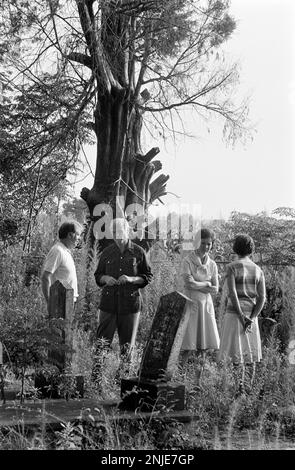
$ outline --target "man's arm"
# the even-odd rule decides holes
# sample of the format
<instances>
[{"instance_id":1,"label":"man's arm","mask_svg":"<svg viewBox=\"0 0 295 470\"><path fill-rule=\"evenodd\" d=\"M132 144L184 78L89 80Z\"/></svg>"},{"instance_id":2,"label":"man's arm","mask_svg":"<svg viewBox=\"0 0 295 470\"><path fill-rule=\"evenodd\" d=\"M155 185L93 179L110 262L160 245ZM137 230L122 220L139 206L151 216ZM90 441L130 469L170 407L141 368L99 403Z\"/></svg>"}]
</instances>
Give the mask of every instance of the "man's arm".
<instances>
[{"instance_id":1,"label":"man's arm","mask_svg":"<svg viewBox=\"0 0 295 470\"><path fill-rule=\"evenodd\" d=\"M47 303L48 304L50 293L50 289L52 281L52 275L57 269L60 265L62 261L62 256L60 250L56 245L52 247L45 260L43 268L43 272L41 276L41 285L44 296Z\"/></svg>"},{"instance_id":2,"label":"man's arm","mask_svg":"<svg viewBox=\"0 0 295 470\"><path fill-rule=\"evenodd\" d=\"M95 279L96 283L99 287L103 287L104 285L108 285L110 286L119 284L117 280L111 276L105 274L106 268L106 256L102 253L99 260L97 268L94 274Z\"/></svg>"},{"instance_id":3,"label":"man's arm","mask_svg":"<svg viewBox=\"0 0 295 470\"><path fill-rule=\"evenodd\" d=\"M111 286L119 284L118 283L118 281L114 278L112 276L106 275L102 275L100 278L99 284L97 284L101 287L105 285Z\"/></svg>"},{"instance_id":4,"label":"man's arm","mask_svg":"<svg viewBox=\"0 0 295 470\"><path fill-rule=\"evenodd\" d=\"M97 285L100 287L101 287L105 284L104 279L102 279L105 273L105 265L103 253L100 256L97 267L94 273L95 280Z\"/></svg>"},{"instance_id":5,"label":"man's arm","mask_svg":"<svg viewBox=\"0 0 295 470\"><path fill-rule=\"evenodd\" d=\"M44 295L46 302L48 305L50 290L52 277L52 273L48 271L44 271L41 277L42 287L42 291Z\"/></svg>"},{"instance_id":6,"label":"man's arm","mask_svg":"<svg viewBox=\"0 0 295 470\"><path fill-rule=\"evenodd\" d=\"M140 287L144 287L149 283L151 282L153 275L151 271L151 267L147 256L145 251L142 248L142 257L141 262L139 266L139 275L134 277L134 283Z\"/></svg>"},{"instance_id":7,"label":"man's arm","mask_svg":"<svg viewBox=\"0 0 295 470\"><path fill-rule=\"evenodd\" d=\"M124 284L128 283L138 285L139 287L142 286L146 285L145 280L140 276L133 276L121 275L118 280L119 285L120 284Z\"/></svg>"},{"instance_id":8,"label":"man's arm","mask_svg":"<svg viewBox=\"0 0 295 470\"><path fill-rule=\"evenodd\" d=\"M139 274L136 276L130 276L124 275L120 276L118 280L119 284L124 284L129 283L134 284L141 288L145 287L152 279L153 275L152 274L150 265L145 252L142 248L141 251L141 258L138 267Z\"/></svg>"}]
</instances>

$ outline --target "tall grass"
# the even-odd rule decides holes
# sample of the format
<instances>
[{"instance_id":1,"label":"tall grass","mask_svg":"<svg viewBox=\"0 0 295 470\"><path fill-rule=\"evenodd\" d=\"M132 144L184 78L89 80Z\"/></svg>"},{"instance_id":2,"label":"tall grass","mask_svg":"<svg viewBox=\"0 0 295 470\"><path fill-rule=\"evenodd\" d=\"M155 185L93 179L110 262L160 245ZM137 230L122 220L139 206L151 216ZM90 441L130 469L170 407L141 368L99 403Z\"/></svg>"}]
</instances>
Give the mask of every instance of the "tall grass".
<instances>
[{"instance_id":1,"label":"tall grass","mask_svg":"<svg viewBox=\"0 0 295 470\"><path fill-rule=\"evenodd\" d=\"M273 335L263 349L263 360L257 368L254 384L248 394L237 399L235 393L234 369L230 363L218 365L213 354L208 356L200 388L196 387L196 372L198 365L197 357L175 372L174 380L183 383L186 389L186 409L196 419L189 425L184 426L180 423L156 420L156 414L148 421L139 420L133 424L127 421L123 422L103 411L94 411L101 416L101 424L95 426L89 410L87 420L81 419L79 423L61 423L61 429L50 437L45 431L45 426L33 435L27 434L21 422L19 427L2 430L0 434L0 448L39 449L51 448L64 449L176 449L196 448L207 449L233 448L237 445L247 448L265 448L269 446L280 447L282 440L295 434L294 417L290 410L294 406L295 388L295 366L291 366L281 344L286 346L294 333L294 313L295 301L293 277L287 272L280 279L280 285L283 291L283 312L280 320L279 337ZM160 249L150 255L154 275L153 282L144 289L144 308L141 316L136 348L131 366L127 366L119 355L119 346L116 339L111 349L102 348L98 357L94 332L98 310L99 292L93 276L90 281L93 288L90 299L90 311L86 313L84 301L86 286L85 258L86 252L82 251L76 259L78 275L80 282L80 301L77 307L77 322L75 327L72 372L85 377L85 398L120 400L120 381L123 376L134 376L138 371L145 342L161 296L178 288L180 256L172 257ZM0 309L9 320L13 332L13 323L25 318L29 325L35 325L47 314L39 284L33 281L29 287L24 284L25 269L20 250L9 250L1 260L2 267L0 290ZM94 361L100 361L102 366L98 384L93 381L91 373ZM8 348L13 358L13 337ZM236 444L237 435L243 436L243 443Z\"/></svg>"},{"instance_id":2,"label":"tall grass","mask_svg":"<svg viewBox=\"0 0 295 470\"><path fill-rule=\"evenodd\" d=\"M278 327L278 333L282 343L283 350L286 350L291 340L295 339L295 292L294 288L295 282L295 267L289 266L282 272L280 277L278 280L279 285L282 291L283 299L283 306Z\"/></svg>"}]
</instances>

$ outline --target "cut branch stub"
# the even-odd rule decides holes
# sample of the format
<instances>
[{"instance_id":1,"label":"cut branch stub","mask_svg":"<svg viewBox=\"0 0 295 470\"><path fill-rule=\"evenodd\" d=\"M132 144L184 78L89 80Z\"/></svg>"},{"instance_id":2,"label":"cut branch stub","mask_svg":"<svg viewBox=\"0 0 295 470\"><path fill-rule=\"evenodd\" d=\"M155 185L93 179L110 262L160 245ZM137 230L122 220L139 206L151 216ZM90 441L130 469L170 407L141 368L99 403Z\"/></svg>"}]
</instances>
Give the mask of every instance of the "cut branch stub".
<instances>
[{"instance_id":1,"label":"cut branch stub","mask_svg":"<svg viewBox=\"0 0 295 470\"><path fill-rule=\"evenodd\" d=\"M136 154L129 166L129 189L126 201L127 205L132 203L136 203L143 204L146 209L150 202L150 190L149 188L151 179L155 172L160 170L163 166L159 160L152 162L152 160L160 151L158 147L153 147L148 153L144 155L140 154Z\"/></svg>"},{"instance_id":2,"label":"cut branch stub","mask_svg":"<svg viewBox=\"0 0 295 470\"><path fill-rule=\"evenodd\" d=\"M154 167L154 171L155 173L161 170L162 168L162 162L159 160L157 160L153 162L152 163Z\"/></svg>"},{"instance_id":3,"label":"cut branch stub","mask_svg":"<svg viewBox=\"0 0 295 470\"><path fill-rule=\"evenodd\" d=\"M88 196L90 192L89 188L83 187L80 194L80 196L88 205Z\"/></svg>"},{"instance_id":4,"label":"cut branch stub","mask_svg":"<svg viewBox=\"0 0 295 470\"><path fill-rule=\"evenodd\" d=\"M81 191L80 195L82 199L86 202L91 216L93 215L93 211L96 205L104 203L109 204L113 204L115 200L114 184L110 185L100 185L99 191L94 187L90 190L84 187Z\"/></svg>"},{"instance_id":5,"label":"cut branch stub","mask_svg":"<svg viewBox=\"0 0 295 470\"><path fill-rule=\"evenodd\" d=\"M151 183L149 187L150 195L150 201L151 203L162 196L166 195L167 194L166 189L166 184L169 178L169 175L165 175L161 174Z\"/></svg>"},{"instance_id":6,"label":"cut branch stub","mask_svg":"<svg viewBox=\"0 0 295 470\"><path fill-rule=\"evenodd\" d=\"M135 158L136 158L136 164L135 168L134 175L135 180L139 180L143 177L143 173L147 170L147 166L151 166L149 165L151 161L160 151L158 147L153 147L147 154L143 155L138 154ZM157 165L154 169L155 172L158 165L158 164Z\"/></svg>"},{"instance_id":7,"label":"cut branch stub","mask_svg":"<svg viewBox=\"0 0 295 470\"><path fill-rule=\"evenodd\" d=\"M90 190L84 187L81 192L81 196L87 203L91 215L95 206L103 202L110 204L114 203L116 195L120 195L124 198L125 204L124 210L131 204L138 204L142 205L145 211L152 202L158 198L166 194L166 186L169 176L164 175L160 175L151 183L154 174L163 168L160 160L151 161L159 152L159 148L156 147L151 149L146 155L136 154L129 162L125 162L125 166L123 172L122 177L118 179L117 175L113 174L108 184L101 180ZM117 180L117 185L113 184Z\"/></svg>"},{"instance_id":8,"label":"cut branch stub","mask_svg":"<svg viewBox=\"0 0 295 470\"><path fill-rule=\"evenodd\" d=\"M161 150L157 147L154 147L143 157L143 161L147 163L151 161L160 151Z\"/></svg>"}]
</instances>

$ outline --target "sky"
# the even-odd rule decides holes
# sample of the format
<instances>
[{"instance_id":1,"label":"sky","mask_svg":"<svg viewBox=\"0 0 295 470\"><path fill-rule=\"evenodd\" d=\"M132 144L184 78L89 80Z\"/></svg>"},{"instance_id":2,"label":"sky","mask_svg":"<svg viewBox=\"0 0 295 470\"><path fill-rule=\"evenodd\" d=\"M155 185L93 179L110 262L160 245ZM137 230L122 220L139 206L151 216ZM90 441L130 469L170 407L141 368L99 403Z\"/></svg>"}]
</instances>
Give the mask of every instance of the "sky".
<instances>
[{"instance_id":1,"label":"sky","mask_svg":"<svg viewBox=\"0 0 295 470\"><path fill-rule=\"evenodd\" d=\"M237 23L237 27L224 49L230 61L238 61L240 65L240 80L239 97L250 95L250 117L256 128L253 141L244 146L238 143L234 148L228 146L222 141L220 129L212 127L210 133L192 115L190 121L186 123L189 132L194 134L194 138L187 137L176 144L171 140L168 144L160 141L143 141L147 151L153 146L158 146L160 150L159 158L163 164L162 173L171 175L166 188L170 193L162 199L168 207L173 204L195 206L200 205L203 219L228 217L232 210L253 214L263 211L270 213L273 209L283 206L295 207L295 131L295 58L295 0L232 0L230 10ZM78 198L82 186L92 187L93 179L90 175L83 182L74 184L75 194ZM87 149L87 156L94 171L95 148ZM82 179L80 174L76 180Z\"/></svg>"}]
</instances>

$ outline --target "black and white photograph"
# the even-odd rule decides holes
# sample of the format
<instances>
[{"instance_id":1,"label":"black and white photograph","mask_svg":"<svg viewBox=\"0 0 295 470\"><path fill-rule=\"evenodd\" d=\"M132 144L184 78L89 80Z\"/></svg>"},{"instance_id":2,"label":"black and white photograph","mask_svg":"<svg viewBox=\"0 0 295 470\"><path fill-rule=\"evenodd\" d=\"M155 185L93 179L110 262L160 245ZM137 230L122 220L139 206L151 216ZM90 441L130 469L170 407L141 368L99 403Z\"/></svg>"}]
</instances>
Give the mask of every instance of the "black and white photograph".
<instances>
[{"instance_id":1,"label":"black and white photograph","mask_svg":"<svg viewBox=\"0 0 295 470\"><path fill-rule=\"evenodd\" d=\"M292 0L0 0L0 451L24 458L27 451L45 451L46 455L76 460L101 465L135 468L141 466L200 465L237 455L251 456L256 451L295 451L295 4Z\"/></svg>"}]
</instances>

